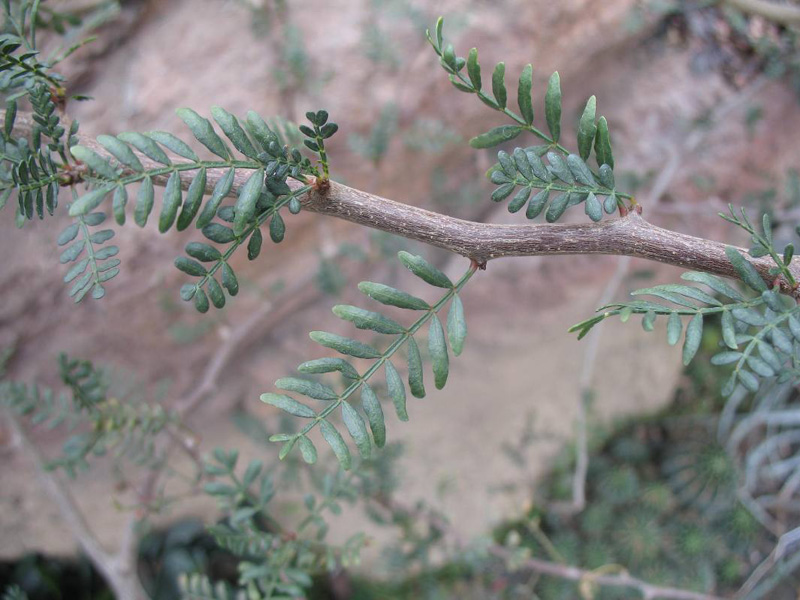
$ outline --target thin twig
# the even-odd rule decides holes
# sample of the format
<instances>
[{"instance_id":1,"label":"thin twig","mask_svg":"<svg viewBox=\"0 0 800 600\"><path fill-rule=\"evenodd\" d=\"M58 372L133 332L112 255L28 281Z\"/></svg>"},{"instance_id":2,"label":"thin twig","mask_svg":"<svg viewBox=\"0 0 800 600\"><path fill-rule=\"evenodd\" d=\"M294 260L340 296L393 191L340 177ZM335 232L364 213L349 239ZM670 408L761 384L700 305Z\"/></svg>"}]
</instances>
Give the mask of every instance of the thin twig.
<instances>
[{"instance_id":1,"label":"thin twig","mask_svg":"<svg viewBox=\"0 0 800 600\"><path fill-rule=\"evenodd\" d=\"M11 409L7 408L5 412L10 427L22 447L23 453L33 461L36 474L47 493L57 506L61 517L76 539L82 549L88 556L120 600L137 600L147 598L135 574L128 571L126 564L121 564L119 557L106 551L95 536L69 490L56 473L47 470L46 461L36 445L31 439Z\"/></svg>"}]
</instances>

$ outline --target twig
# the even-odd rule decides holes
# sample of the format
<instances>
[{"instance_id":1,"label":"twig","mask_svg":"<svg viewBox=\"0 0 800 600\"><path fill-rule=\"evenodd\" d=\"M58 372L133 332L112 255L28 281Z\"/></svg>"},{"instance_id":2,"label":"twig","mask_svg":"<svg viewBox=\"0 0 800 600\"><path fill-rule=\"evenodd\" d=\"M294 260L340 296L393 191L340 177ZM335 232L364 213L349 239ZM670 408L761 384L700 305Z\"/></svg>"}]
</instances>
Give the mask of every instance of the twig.
<instances>
[{"instance_id":1,"label":"twig","mask_svg":"<svg viewBox=\"0 0 800 600\"><path fill-rule=\"evenodd\" d=\"M653 585L624 573L616 575L610 575L556 562L527 557L519 562L513 550L498 544L492 544L485 549L489 554L506 561L512 558L516 566L525 568L540 574L568 580L606 586L632 588L638 590L645 600L722 600L720 597L681 589ZM464 542L449 522L434 511L420 505L411 509L386 496L376 496L371 499L374 506L393 515L400 514L413 516L416 520L425 519L431 527L453 541L455 548L464 547Z\"/></svg>"},{"instance_id":2,"label":"twig","mask_svg":"<svg viewBox=\"0 0 800 600\"><path fill-rule=\"evenodd\" d=\"M786 4L780 4L774 1L760 0L726 0L726 3L742 11L763 17L768 20L785 25L800 25L800 7L792 3Z\"/></svg>"},{"instance_id":3,"label":"twig","mask_svg":"<svg viewBox=\"0 0 800 600\"><path fill-rule=\"evenodd\" d=\"M120 560L121 556L116 556L108 552L102 547L87 523L84 516L67 487L56 474L46 469L46 462L43 456L11 409L5 409L6 417L12 431L21 444L23 451L34 463L34 469L49 497L55 502L64 521L84 551L120 600L139 600L147 597L134 573L129 573L127 560Z\"/></svg>"},{"instance_id":4,"label":"twig","mask_svg":"<svg viewBox=\"0 0 800 600\"><path fill-rule=\"evenodd\" d=\"M653 585L624 573L616 575L609 575L558 563L534 558L526 558L514 564L541 574L552 576L567 580L605 586L631 588L638 590L645 600L723 600L717 596L674 588ZM516 559L513 550L499 545L493 545L488 548L488 552L492 555L503 560Z\"/></svg>"}]
</instances>

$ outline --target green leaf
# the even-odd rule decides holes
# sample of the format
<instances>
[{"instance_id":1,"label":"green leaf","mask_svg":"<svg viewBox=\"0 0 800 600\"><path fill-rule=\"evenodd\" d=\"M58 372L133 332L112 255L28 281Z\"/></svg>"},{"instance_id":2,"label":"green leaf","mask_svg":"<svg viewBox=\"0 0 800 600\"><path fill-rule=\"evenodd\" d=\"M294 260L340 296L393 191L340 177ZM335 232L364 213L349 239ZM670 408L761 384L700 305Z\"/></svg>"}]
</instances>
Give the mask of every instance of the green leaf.
<instances>
[{"instance_id":1,"label":"green leaf","mask_svg":"<svg viewBox=\"0 0 800 600\"><path fill-rule=\"evenodd\" d=\"M364 459L368 459L371 455L371 445L365 423L362 418L355 409L346 400L341 403L342 409L342 415L343 421L348 431L355 442L360 454Z\"/></svg>"},{"instance_id":2,"label":"green leaf","mask_svg":"<svg viewBox=\"0 0 800 600\"><path fill-rule=\"evenodd\" d=\"M257 160L258 154L235 116L218 106L212 106L211 111L212 116L217 123L239 152L250 158Z\"/></svg>"},{"instance_id":3,"label":"green leaf","mask_svg":"<svg viewBox=\"0 0 800 600\"><path fill-rule=\"evenodd\" d=\"M547 222L552 223L558 220L565 212L569 204L569 198L570 194L561 194L552 201L549 206L545 216Z\"/></svg>"},{"instance_id":4,"label":"green leaf","mask_svg":"<svg viewBox=\"0 0 800 600\"><path fill-rule=\"evenodd\" d=\"M292 437L282 446L279 452L279 460L283 460L289 453L293 448L296 443L298 438ZM273 436L269 439L275 438L277 436Z\"/></svg>"},{"instance_id":5,"label":"green leaf","mask_svg":"<svg viewBox=\"0 0 800 600\"><path fill-rule=\"evenodd\" d=\"M216 214L221 201L228 195L233 185L235 173L235 169L231 168L222 176L215 186L213 193L203 209L196 223L196 228L201 229L211 223Z\"/></svg>"},{"instance_id":6,"label":"green leaf","mask_svg":"<svg viewBox=\"0 0 800 600\"><path fill-rule=\"evenodd\" d=\"M331 447L336 457L343 469L348 470L351 466L351 455L343 439L336 428L332 424L324 420L320 422L320 430L324 439Z\"/></svg>"},{"instance_id":7,"label":"green leaf","mask_svg":"<svg viewBox=\"0 0 800 600\"><path fill-rule=\"evenodd\" d=\"M499 202L505 199L513 192L517 185L513 182L502 185L494 190L491 196L491 200L495 202Z\"/></svg>"},{"instance_id":8,"label":"green leaf","mask_svg":"<svg viewBox=\"0 0 800 600\"><path fill-rule=\"evenodd\" d=\"M532 89L532 65L529 64L524 67L519 80L518 91L518 102L521 113L525 121L529 125L533 124L534 114L531 95Z\"/></svg>"},{"instance_id":9,"label":"green leaf","mask_svg":"<svg viewBox=\"0 0 800 600\"><path fill-rule=\"evenodd\" d=\"M307 464L312 464L316 463L318 457L316 448L311 440L305 436L300 436L297 440L303 459Z\"/></svg>"},{"instance_id":10,"label":"green leaf","mask_svg":"<svg viewBox=\"0 0 800 600\"><path fill-rule=\"evenodd\" d=\"M675 284L664 284L650 288L636 290L630 294L635 295L653 295L687 307L696 308L696 305L683 299L682 297L693 299L712 306L722 306L722 303L712 296L699 289L693 287Z\"/></svg>"},{"instance_id":11,"label":"green leaf","mask_svg":"<svg viewBox=\"0 0 800 600\"><path fill-rule=\"evenodd\" d=\"M359 375L355 368L348 362L342 358L334 357L317 359L305 362L298 366L298 371L309 374L321 374L339 371L344 376L351 379L359 379Z\"/></svg>"},{"instance_id":12,"label":"green leaf","mask_svg":"<svg viewBox=\"0 0 800 600\"><path fill-rule=\"evenodd\" d=\"M740 352L729 352L725 351L717 354L712 357L710 361L712 365L719 366L729 364L736 362L744 355Z\"/></svg>"},{"instance_id":13,"label":"green leaf","mask_svg":"<svg viewBox=\"0 0 800 600\"><path fill-rule=\"evenodd\" d=\"M128 167L137 172L142 172L144 169L141 163L129 146L115 137L107 135L101 135L96 138L98 142L123 165Z\"/></svg>"},{"instance_id":14,"label":"green leaf","mask_svg":"<svg viewBox=\"0 0 800 600\"><path fill-rule=\"evenodd\" d=\"M744 301L744 297L734 288L718 277L706 273L698 272L686 272L681 275L682 279L706 285L714 291L735 301L740 302Z\"/></svg>"},{"instance_id":15,"label":"green leaf","mask_svg":"<svg viewBox=\"0 0 800 600\"><path fill-rule=\"evenodd\" d=\"M511 140L517 137L523 130L521 126L507 125L496 127L485 133L479 135L471 139L469 143L472 148L479 149L491 148L500 144Z\"/></svg>"},{"instance_id":16,"label":"green leaf","mask_svg":"<svg viewBox=\"0 0 800 600\"><path fill-rule=\"evenodd\" d=\"M589 158L597 129L595 124L596 108L596 96L591 96L588 100L579 122L577 139L579 154L584 161Z\"/></svg>"},{"instance_id":17,"label":"green leaf","mask_svg":"<svg viewBox=\"0 0 800 600\"><path fill-rule=\"evenodd\" d=\"M793 336L796 340L800 341L800 321L793 316L789 316L787 320L789 328Z\"/></svg>"},{"instance_id":18,"label":"green leaf","mask_svg":"<svg viewBox=\"0 0 800 600\"><path fill-rule=\"evenodd\" d=\"M408 356L408 373L409 388L413 396L420 398L425 398L425 391L423 381L423 372L421 355L418 347L413 337L409 337L407 342Z\"/></svg>"},{"instance_id":19,"label":"green leaf","mask_svg":"<svg viewBox=\"0 0 800 600\"><path fill-rule=\"evenodd\" d=\"M618 207L617 201L616 194L612 192L604 201L604 209L607 214L611 214L615 212Z\"/></svg>"},{"instance_id":20,"label":"green leaf","mask_svg":"<svg viewBox=\"0 0 800 600\"><path fill-rule=\"evenodd\" d=\"M553 139L553 142L557 143L560 137L561 125L562 98L559 73L556 71L550 77L545 97L545 115L549 130Z\"/></svg>"},{"instance_id":21,"label":"green leaf","mask_svg":"<svg viewBox=\"0 0 800 600\"><path fill-rule=\"evenodd\" d=\"M207 178L206 169L202 167L192 181L187 192L177 223L177 231L185 230L191 223L200 208L205 190Z\"/></svg>"},{"instance_id":22,"label":"green leaf","mask_svg":"<svg viewBox=\"0 0 800 600\"><path fill-rule=\"evenodd\" d=\"M433 369L435 386L438 390L443 388L447 380L449 372L449 359L442 325L437 315L433 314L431 319L428 336L428 345Z\"/></svg>"},{"instance_id":23,"label":"green leaf","mask_svg":"<svg viewBox=\"0 0 800 600\"><path fill-rule=\"evenodd\" d=\"M262 192L264 185L264 175L263 170L258 169L251 175L241 189L234 210L234 231L237 235L241 235L254 219L255 215L257 202Z\"/></svg>"},{"instance_id":24,"label":"green leaf","mask_svg":"<svg viewBox=\"0 0 800 600\"><path fill-rule=\"evenodd\" d=\"M458 295L454 293L447 320L447 331L450 345L455 356L459 356L462 353L467 333L467 328L462 301Z\"/></svg>"},{"instance_id":25,"label":"green leaf","mask_svg":"<svg viewBox=\"0 0 800 600\"><path fill-rule=\"evenodd\" d=\"M529 198L532 191L531 187L522 187L517 193L508 205L507 209L512 214L517 212L527 203Z\"/></svg>"},{"instance_id":26,"label":"green leaf","mask_svg":"<svg viewBox=\"0 0 800 600\"><path fill-rule=\"evenodd\" d=\"M751 373L743 369L738 369L736 373L740 381L745 388L749 391L754 393L758 391L759 385L758 379Z\"/></svg>"},{"instance_id":27,"label":"green leaf","mask_svg":"<svg viewBox=\"0 0 800 600\"><path fill-rule=\"evenodd\" d=\"M611 146L610 137L607 120L603 115L598 119L597 127L597 131L594 144L595 150L595 156L598 166L607 165L613 170L614 164L614 160Z\"/></svg>"},{"instance_id":28,"label":"green leaf","mask_svg":"<svg viewBox=\"0 0 800 600\"><path fill-rule=\"evenodd\" d=\"M590 193L585 202L585 212L593 222L598 222L602 219L603 211L601 203L596 197L594 193Z\"/></svg>"},{"instance_id":29,"label":"green leaf","mask_svg":"<svg viewBox=\"0 0 800 600\"><path fill-rule=\"evenodd\" d=\"M168 179L163 196L163 204L161 213L159 219L159 232L164 233L171 227L174 222L182 200L182 194L180 178L177 171L173 171Z\"/></svg>"},{"instance_id":30,"label":"green leaf","mask_svg":"<svg viewBox=\"0 0 800 600\"><path fill-rule=\"evenodd\" d=\"M137 132L125 132L118 135L117 138L131 145L143 154L153 160L162 164L167 165L171 164L169 157L164 152L153 140Z\"/></svg>"},{"instance_id":31,"label":"green leaf","mask_svg":"<svg viewBox=\"0 0 800 600\"><path fill-rule=\"evenodd\" d=\"M194 162L199 162L199 158L190 146L172 134L164 131L151 131L144 134L146 136L164 146L179 156L186 158Z\"/></svg>"},{"instance_id":32,"label":"green leaf","mask_svg":"<svg viewBox=\"0 0 800 600\"><path fill-rule=\"evenodd\" d=\"M369 282L362 282L357 285L361 292L380 303L405 309L418 310L426 310L430 309L430 305L423 300L407 293L379 283Z\"/></svg>"},{"instance_id":33,"label":"green leaf","mask_svg":"<svg viewBox=\"0 0 800 600\"><path fill-rule=\"evenodd\" d=\"M789 337L786 335L780 327L774 327L771 331L772 342L776 348L788 355L792 355L793 351L793 347Z\"/></svg>"},{"instance_id":34,"label":"green leaf","mask_svg":"<svg viewBox=\"0 0 800 600\"><path fill-rule=\"evenodd\" d=\"M735 308L731 310L732 315L735 319L756 327L762 327L767 325L767 320L756 310L748 308Z\"/></svg>"},{"instance_id":35,"label":"green leaf","mask_svg":"<svg viewBox=\"0 0 800 600\"><path fill-rule=\"evenodd\" d=\"M762 377L771 377L775 375L775 371L764 361L756 357L751 355L746 361L749 367L757 374Z\"/></svg>"},{"instance_id":36,"label":"green leaf","mask_svg":"<svg viewBox=\"0 0 800 600\"><path fill-rule=\"evenodd\" d=\"M226 302L223 290L219 284L213 276L210 276L207 281L207 287L209 298L214 306L219 309L223 308Z\"/></svg>"},{"instance_id":37,"label":"green leaf","mask_svg":"<svg viewBox=\"0 0 800 600\"><path fill-rule=\"evenodd\" d=\"M386 440L386 433L385 420L381 405L375 393L368 384L362 382L361 391L361 402L369 423L375 445L379 448L384 447Z\"/></svg>"},{"instance_id":38,"label":"green leaf","mask_svg":"<svg viewBox=\"0 0 800 600\"><path fill-rule=\"evenodd\" d=\"M574 154L567 155L567 165L571 172L580 183L587 186L597 186L596 182L589 168L583 160L578 156Z\"/></svg>"},{"instance_id":39,"label":"green leaf","mask_svg":"<svg viewBox=\"0 0 800 600\"><path fill-rule=\"evenodd\" d=\"M220 260L222 257L221 253L215 248L207 244L200 242L191 242L185 246L185 250L188 255L202 262L211 262Z\"/></svg>"},{"instance_id":40,"label":"green leaf","mask_svg":"<svg viewBox=\"0 0 800 600\"><path fill-rule=\"evenodd\" d=\"M111 190L111 186L106 185L90 191L80 197L71 204L68 212L69 216L75 217L87 214L99 206Z\"/></svg>"},{"instance_id":41,"label":"green leaf","mask_svg":"<svg viewBox=\"0 0 800 600\"><path fill-rule=\"evenodd\" d=\"M263 237L260 229L255 229L248 242L248 259L253 260L259 256L262 246L263 241Z\"/></svg>"},{"instance_id":42,"label":"green leaf","mask_svg":"<svg viewBox=\"0 0 800 600\"><path fill-rule=\"evenodd\" d=\"M134 220L137 225L141 227L145 226L154 204L154 190L151 178L148 176L143 179L137 194L137 198L134 210Z\"/></svg>"},{"instance_id":43,"label":"green leaf","mask_svg":"<svg viewBox=\"0 0 800 600\"><path fill-rule=\"evenodd\" d=\"M370 311L353 306L347 305L337 305L332 308L334 314L341 319L351 322L359 329L370 330L385 334L397 334L405 332L405 328L395 321L379 313Z\"/></svg>"},{"instance_id":44,"label":"green leaf","mask_svg":"<svg viewBox=\"0 0 800 600\"><path fill-rule=\"evenodd\" d=\"M495 100L501 109L505 109L507 104L507 93L504 81L505 67L505 63L501 62L496 65L496 66L493 72L492 81L492 89Z\"/></svg>"},{"instance_id":45,"label":"green leaf","mask_svg":"<svg viewBox=\"0 0 800 600\"><path fill-rule=\"evenodd\" d=\"M280 243L284 239L285 231L285 224L282 218L278 212L275 212L270 220L269 231L271 240L275 243Z\"/></svg>"},{"instance_id":46,"label":"green leaf","mask_svg":"<svg viewBox=\"0 0 800 600\"><path fill-rule=\"evenodd\" d=\"M745 284L754 290L761 293L769 288L753 265L746 259L733 247L726 246L725 252L734 269Z\"/></svg>"},{"instance_id":47,"label":"green leaf","mask_svg":"<svg viewBox=\"0 0 800 600\"><path fill-rule=\"evenodd\" d=\"M381 354L378 350L368 345L358 341L331 333L320 331L313 331L309 335L312 339L321 345L332 349L343 354L365 359L380 358Z\"/></svg>"},{"instance_id":48,"label":"green leaf","mask_svg":"<svg viewBox=\"0 0 800 600\"><path fill-rule=\"evenodd\" d=\"M702 339L703 323L703 317L702 313L697 313L690 321L686 329L685 337L682 356L684 366L689 364L699 348Z\"/></svg>"},{"instance_id":49,"label":"green leaf","mask_svg":"<svg viewBox=\"0 0 800 600\"><path fill-rule=\"evenodd\" d=\"M669 345L674 345L679 341L682 330L682 322L678 313L672 312L669 317L667 327L667 340Z\"/></svg>"},{"instance_id":50,"label":"green leaf","mask_svg":"<svg viewBox=\"0 0 800 600\"><path fill-rule=\"evenodd\" d=\"M73 146L70 151L74 158L84 163L100 177L111 180L118 180L118 175L116 169L103 157L91 150L82 146Z\"/></svg>"},{"instance_id":51,"label":"green leaf","mask_svg":"<svg viewBox=\"0 0 800 600\"><path fill-rule=\"evenodd\" d=\"M644 330L648 332L653 331L655 322L657 315L654 310L649 310L644 316L642 320L642 326Z\"/></svg>"},{"instance_id":52,"label":"green leaf","mask_svg":"<svg viewBox=\"0 0 800 600\"><path fill-rule=\"evenodd\" d=\"M251 135L266 152L269 148L271 142L280 143L277 136L257 113L253 111L248 111L246 118L247 128Z\"/></svg>"},{"instance_id":53,"label":"green leaf","mask_svg":"<svg viewBox=\"0 0 800 600\"><path fill-rule=\"evenodd\" d=\"M536 194L529 202L526 212L526 217L529 219L534 219L541 213L547 203L549 197L550 191L549 189L543 189Z\"/></svg>"},{"instance_id":54,"label":"green leaf","mask_svg":"<svg viewBox=\"0 0 800 600\"><path fill-rule=\"evenodd\" d=\"M315 418L317 413L307 406L288 396L280 394L269 393L265 393L260 396L261 401L276 407L294 416L305 418Z\"/></svg>"},{"instance_id":55,"label":"green leaf","mask_svg":"<svg viewBox=\"0 0 800 600\"><path fill-rule=\"evenodd\" d=\"M115 189L112 204L112 208L115 220L120 225L124 225L126 219L125 208L128 200L127 189L122 185L118 185Z\"/></svg>"},{"instance_id":56,"label":"green leaf","mask_svg":"<svg viewBox=\"0 0 800 600\"><path fill-rule=\"evenodd\" d=\"M408 421L408 416L406 404L406 398L405 387L399 374L391 362L387 360L384 365L388 392L393 402L397 416L402 421Z\"/></svg>"},{"instance_id":57,"label":"green leaf","mask_svg":"<svg viewBox=\"0 0 800 600\"><path fill-rule=\"evenodd\" d=\"M734 350L738 348L738 344L736 340L736 331L733 317L730 311L726 310L722 312L721 323L721 331L723 340L728 347Z\"/></svg>"},{"instance_id":58,"label":"green leaf","mask_svg":"<svg viewBox=\"0 0 800 600\"><path fill-rule=\"evenodd\" d=\"M188 108L181 108L176 111L179 118L185 122L192 132L196 139L214 154L226 160L230 158L230 154L221 138L217 135L208 119L202 117L192 109Z\"/></svg>"},{"instance_id":59,"label":"green leaf","mask_svg":"<svg viewBox=\"0 0 800 600\"><path fill-rule=\"evenodd\" d=\"M59 235L57 239L57 246L63 246L70 242L76 238L79 232L80 228L80 223L73 223L65 228Z\"/></svg>"},{"instance_id":60,"label":"green leaf","mask_svg":"<svg viewBox=\"0 0 800 600\"><path fill-rule=\"evenodd\" d=\"M239 293L239 281L228 263L222 263L222 285L232 297Z\"/></svg>"},{"instance_id":61,"label":"green leaf","mask_svg":"<svg viewBox=\"0 0 800 600\"><path fill-rule=\"evenodd\" d=\"M207 271L200 263L185 257L177 257L174 262L175 266L180 270L188 275L200 277L206 275Z\"/></svg>"},{"instance_id":62,"label":"green leaf","mask_svg":"<svg viewBox=\"0 0 800 600\"><path fill-rule=\"evenodd\" d=\"M453 284L445 274L419 256L411 254L405 251L399 251L398 256L403 265L420 278L431 285L438 287L449 289L453 287Z\"/></svg>"},{"instance_id":63,"label":"green leaf","mask_svg":"<svg viewBox=\"0 0 800 600\"><path fill-rule=\"evenodd\" d=\"M297 393L315 399L325 401L332 401L338 399L338 395L333 389L326 385L317 382L299 378L291 377L279 378L275 383L275 387L280 389Z\"/></svg>"},{"instance_id":64,"label":"green leaf","mask_svg":"<svg viewBox=\"0 0 800 600\"><path fill-rule=\"evenodd\" d=\"M6 101L6 110L4 120L4 128L3 130L5 139L8 140L11 138L17 112L17 102L12 99ZM5 13L10 14L10 10Z\"/></svg>"},{"instance_id":65,"label":"green leaf","mask_svg":"<svg viewBox=\"0 0 800 600\"><path fill-rule=\"evenodd\" d=\"M613 172L612 167L607 164L601 164L598 172L599 178L602 185L607 188L613 190L615 187L615 181Z\"/></svg>"},{"instance_id":66,"label":"green leaf","mask_svg":"<svg viewBox=\"0 0 800 600\"><path fill-rule=\"evenodd\" d=\"M236 237L232 229L218 223L211 223L203 228L202 231L203 235L212 241L223 244L233 242L236 238Z\"/></svg>"},{"instance_id":67,"label":"green leaf","mask_svg":"<svg viewBox=\"0 0 800 600\"><path fill-rule=\"evenodd\" d=\"M482 86L480 66L478 62L478 53L476 48L472 48L469 53L467 60L467 70L469 78L473 86L476 90L480 90Z\"/></svg>"},{"instance_id":68,"label":"green leaf","mask_svg":"<svg viewBox=\"0 0 800 600\"><path fill-rule=\"evenodd\" d=\"M547 158L550 165L550 169L555 176L565 183L571 185L575 183L575 180L572 174L564 160L560 155L554 152L547 152Z\"/></svg>"}]
</instances>

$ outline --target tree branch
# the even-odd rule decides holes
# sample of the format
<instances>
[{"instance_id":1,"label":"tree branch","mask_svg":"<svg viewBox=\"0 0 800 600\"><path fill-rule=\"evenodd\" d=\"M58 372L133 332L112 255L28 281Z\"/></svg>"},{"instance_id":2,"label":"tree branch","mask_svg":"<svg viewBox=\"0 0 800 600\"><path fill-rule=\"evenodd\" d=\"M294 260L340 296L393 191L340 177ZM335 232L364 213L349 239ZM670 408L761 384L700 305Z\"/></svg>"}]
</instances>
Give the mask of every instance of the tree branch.
<instances>
[{"instance_id":1,"label":"tree branch","mask_svg":"<svg viewBox=\"0 0 800 600\"><path fill-rule=\"evenodd\" d=\"M56 505L63 520L83 550L100 572L117 597L122 600L143 600L146 596L135 573L128 570L129 566L120 561L118 557L108 552L102 547L87 523L85 518L69 490L55 473L47 470L45 459L11 409L7 408L5 412L10 427L22 447L23 453L33 461L35 471L47 493Z\"/></svg>"},{"instance_id":2,"label":"tree branch","mask_svg":"<svg viewBox=\"0 0 800 600\"><path fill-rule=\"evenodd\" d=\"M793 3L783 4L766 0L726 0L727 4L745 12L763 17L770 21L789 26L796 25L800 25L800 7Z\"/></svg>"},{"instance_id":3,"label":"tree branch","mask_svg":"<svg viewBox=\"0 0 800 600\"><path fill-rule=\"evenodd\" d=\"M515 256L607 254L636 257L736 279L737 275L724 252L726 244L692 236L661 228L649 223L636 211L632 211L625 217L595 223L573 224L528 224L510 225L490 224L463 220L384 198L337 183L332 181L324 194L313 189L301 199L303 207L308 211L338 218L447 250L483 264L492 259ZM14 130L23 135L30 134L33 122L29 114L18 114ZM773 265L770 258L753 259L747 258L769 283L773 278L767 272ZM210 193L223 174L223 169L212 169L208 171L206 189ZM81 138L79 143L109 158L107 151L91 138ZM235 195L251 173L239 169L230 195ZM144 169L163 169L164 166L140 155ZM181 171L181 184L187 190L192 180L192 173ZM152 177L153 183L165 185L169 174ZM782 292L800 296L782 280ZM800 280L800 263L790 267L794 275ZM290 180L295 189L301 184ZM0 111L0 121L4 116L4 111Z\"/></svg>"}]
</instances>

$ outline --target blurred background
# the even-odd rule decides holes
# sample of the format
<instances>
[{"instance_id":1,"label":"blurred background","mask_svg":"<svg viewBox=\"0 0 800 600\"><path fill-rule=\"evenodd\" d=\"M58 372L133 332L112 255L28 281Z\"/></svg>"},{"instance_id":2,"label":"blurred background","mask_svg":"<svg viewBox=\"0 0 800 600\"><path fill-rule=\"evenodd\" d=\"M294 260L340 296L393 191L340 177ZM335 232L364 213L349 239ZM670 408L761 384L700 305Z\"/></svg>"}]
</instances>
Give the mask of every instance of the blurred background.
<instances>
[{"instance_id":1,"label":"blurred background","mask_svg":"<svg viewBox=\"0 0 800 600\"><path fill-rule=\"evenodd\" d=\"M533 63L535 110L541 115L544 90L551 72L560 71L568 140L587 98L593 94L610 125L621 189L635 193L649 221L681 232L734 243L732 232L716 214L730 202L760 210L789 211L799 205L800 61L793 28L738 11L726 3L659 0L504 0L492 1L442 0L435 5L415 0L130 0L117 2L77 2L85 11L84 27L98 37L62 65L70 93L94 98L67 105L85 135L161 129L187 137L174 109L188 106L207 116L215 103L240 116L248 111L298 122L307 110L327 109L340 128L328 148L334 180L382 196L470 220L503 223L523 220L488 200L493 188L483 175L496 159L492 151L470 149L469 138L504 122L499 115L450 85L423 33L444 15L446 36L462 55L477 45L485 71L502 59L511 84L526 63ZM575 437L585 405L593 456L588 502L611 497L605 517L637 500L660 471L650 444L664 444L666 423L683 413L719 407L717 375L701 365L686 373L678 349L664 344L664 333L610 321L581 343L565 331L601 305L651 283L678 280L679 269L616 257L580 256L507 259L490 263L462 293L470 331L464 355L452 361L448 387L409 404L410 423L389 423L392 471L404 499L446 515L462 544L489 534L507 535L521 515L538 514L559 555L592 567L579 526L545 514L550 502L570 500ZM343 332L329 308L338 303L359 304L357 283L368 278L429 296L392 257L401 248L421 254L457 278L468 262L397 238L305 212L288 220L285 242L267 247L257 261L234 257L242 291L225 309L201 315L177 296L185 277L171 264L198 232L161 236L152 228L123 227L117 230L123 269L102 301L73 305L62 283L55 240L67 216L29 223L18 232L7 208L0 225L0 348L15 348L7 369L15 379L56 383L59 352L96 361L136 392L167 404L191 394L213 368L213 394L190 418L204 452L216 446L239 449L244 458L274 459L278 449L264 440L280 426L278 411L257 400L275 381L317 353L306 333L317 329ZM75 556L76 544L10 432L0 427L0 584L18 582L35 597L101 597L100 584L85 563L53 560ZM412 537L400 527L379 526L374 516L347 506L331 524L331 540L343 540L359 530L371 537L346 594L320 591L320 597L500 597L525 583L543 598L577 597L574 589L494 577L462 587L475 572L446 571L452 543ZM625 527L633 534L597 563L641 561L634 573L676 585L736 590L753 568L746 554L767 539L743 516L744 549L731 550L720 532L693 528L699 520L688 515L680 532L638 521ZM159 513L142 545L143 571L169 597L171 573L211 562L215 553L201 527L219 516L212 497L193 495ZM117 546L125 529L127 480L110 462L79 476L71 489L102 544ZM688 540L697 543L705 566L690 574L655 551L650 565L642 556L652 548L676 548ZM59 453L63 435L36 429L32 433L45 455ZM402 583L382 589L360 577ZM54 591L65 581L79 582L70 594Z\"/></svg>"}]
</instances>

